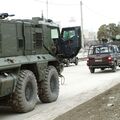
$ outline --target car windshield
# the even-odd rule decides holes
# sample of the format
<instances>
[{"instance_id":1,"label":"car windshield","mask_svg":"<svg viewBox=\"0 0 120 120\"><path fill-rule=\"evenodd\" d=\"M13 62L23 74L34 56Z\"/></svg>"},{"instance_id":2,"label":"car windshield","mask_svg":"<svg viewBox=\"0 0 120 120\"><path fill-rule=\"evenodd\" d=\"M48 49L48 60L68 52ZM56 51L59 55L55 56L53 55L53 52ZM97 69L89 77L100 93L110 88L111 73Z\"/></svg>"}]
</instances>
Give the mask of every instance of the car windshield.
<instances>
[{"instance_id":1,"label":"car windshield","mask_svg":"<svg viewBox=\"0 0 120 120\"><path fill-rule=\"evenodd\" d=\"M101 54L112 53L113 51L113 47L109 46L95 46L97 47L93 46L95 47L91 47L89 51L89 54Z\"/></svg>"}]
</instances>

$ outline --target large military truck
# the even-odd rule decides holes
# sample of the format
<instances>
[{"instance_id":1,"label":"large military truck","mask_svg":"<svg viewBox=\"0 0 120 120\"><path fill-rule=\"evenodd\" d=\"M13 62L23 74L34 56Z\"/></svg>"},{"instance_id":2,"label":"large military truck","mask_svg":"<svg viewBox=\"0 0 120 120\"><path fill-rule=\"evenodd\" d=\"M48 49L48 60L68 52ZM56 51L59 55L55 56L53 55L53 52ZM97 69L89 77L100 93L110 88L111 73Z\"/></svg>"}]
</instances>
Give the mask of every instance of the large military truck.
<instances>
[{"instance_id":1,"label":"large military truck","mask_svg":"<svg viewBox=\"0 0 120 120\"><path fill-rule=\"evenodd\" d=\"M3 105L11 105L11 106L15 112L26 112L30 111L34 109L37 102L37 96L41 102L46 103L52 102L57 100L59 93L59 78L63 69L63 62L65 58L70 58L76 56L81 47L80 31L80 27L71 27L68 29L62 29L62 35L60 32L59 26L52 22L52 20L45 20L39 17L35 17L30 20L26 19L23 20L19 19L13 19L9 20L4 18L10 16L6 13L2 13L4 14L0 14L0 102ZM63 36L64 33L69 30L75 32L74 39L64 39Z\"/></svg>"}]
</instances>

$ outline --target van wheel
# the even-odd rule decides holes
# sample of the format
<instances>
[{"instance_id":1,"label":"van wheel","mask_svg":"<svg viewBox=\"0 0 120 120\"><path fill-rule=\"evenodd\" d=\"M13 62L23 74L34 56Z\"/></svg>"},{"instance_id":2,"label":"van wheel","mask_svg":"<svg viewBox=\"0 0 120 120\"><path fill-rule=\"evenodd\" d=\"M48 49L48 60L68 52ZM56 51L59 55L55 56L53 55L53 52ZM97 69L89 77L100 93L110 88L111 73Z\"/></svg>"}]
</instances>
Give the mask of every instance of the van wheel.
<instances>
[{"instance_id":1,"label":"van wheel","mask_svg":"<svg viewBox=\"0 0 120 120\"><path fill-rule=\"evenodd\" d=\"M69 60L67 60L66 65L67 68L69 65Z\"/></svg>"},{"instance_id":2,"label":"van wheel","mask_svg":"<svg viewBox=\"0 0 120 120\"><path fill-rule=\"evenodd\" d=\"M75 65L78 65L78 58L76 56L75 61Z\"/></svg>"},{"instance_id":3,"label":"van wheel","mask_svg":"<svg viewBox=\"0 0 120 120\"><path fill-rule=\"evenodd\" d=\"M33 110L37 102L37 86L36 79L33 73L34 72L32 72L28 70L24 70L20 71L20 72L18 76L18 79L16 85L15 92L13 93L11 101L12 101L12 106L13 110L15 110L17 112L27 112Z\"/></svg>"},{"instance_id":4,"label":"van wheel","mask_svg":"<svg viewBox=\"0 0 120 120\"><path fill-rule=\"evenodd\" d=\"M59 93L59 80L58 73L55 67L53 66L49 66L46 70L46 74L45 72L46 76L45 74L45 79L38 83L39 92L38 93L39 99L44 103L49 103L57 100Z\"/></svg>"},{"instance_id":5,"label":"van wheel","mask_svg":"<svg viewBox=\"0 0 120 120\"><path fill-rule=\"evenodd\" d=\"M94 73L95 72L95 68L91 68L93 67L89 68L91 73Z\"/></svg>"},{"instance_id":6,"label":"van wheel","mask_svg":"<svg viewBox=\"0 0 120 120\"><path fill-rule=\"evenodd\" d=\"M115 61L114 64L112 67L112 72L116 72L117 68L116 70L117 66Z\"/></svg>"},{"instance_id":7,"label":"van wheel","mask_svg":"<svg viewBox=\"0 0 120 120\"><path fill-rule=\"evenodd\" d=\"M101 68L102 71L106 69L105 68Z\"/></svg>"}]
</instances>

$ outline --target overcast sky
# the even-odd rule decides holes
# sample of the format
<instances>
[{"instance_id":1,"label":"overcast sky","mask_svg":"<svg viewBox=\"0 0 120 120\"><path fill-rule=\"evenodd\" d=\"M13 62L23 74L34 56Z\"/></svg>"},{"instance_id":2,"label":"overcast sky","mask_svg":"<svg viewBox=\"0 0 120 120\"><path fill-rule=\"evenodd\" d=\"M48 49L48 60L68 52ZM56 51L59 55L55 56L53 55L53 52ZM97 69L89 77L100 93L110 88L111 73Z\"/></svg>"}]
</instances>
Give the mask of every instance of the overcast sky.
<instances>
[{"instance_id":1,"label":"overcast sky","mask_svg":"<svg viewBox=\"0 0 120 120\"><path fill-rule=\"evenodd\" d=\"M120 20L120 13L119 15L120 7L120 0L82 0L83 4L82 9L83 7L83 28L91 31L95 31L96 32L100 26L100 25L105 24L114 23L118 24L118 23ZM59 22L61 26L66 26L79 25L81 24L80 9L80 0L48 0L48 19L49 18L53 19L53 21ZM13 18L29 18L37 16L41 16L42 11L43 11L45 17L47 18L47 7L46 2L47 0L1 0L0 7L0 13L5 12L7 12L11 14L15 14L15 17Z\"/></svg>"}]
</instances>

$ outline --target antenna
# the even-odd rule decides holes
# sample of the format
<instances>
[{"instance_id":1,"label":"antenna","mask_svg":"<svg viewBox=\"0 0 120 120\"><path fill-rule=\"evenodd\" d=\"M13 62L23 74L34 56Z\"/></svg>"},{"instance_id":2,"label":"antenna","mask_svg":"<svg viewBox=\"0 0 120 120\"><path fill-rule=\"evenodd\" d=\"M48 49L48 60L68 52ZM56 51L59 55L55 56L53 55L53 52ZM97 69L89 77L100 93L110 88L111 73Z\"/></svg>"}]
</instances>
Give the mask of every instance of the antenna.
<instances>
[{"instance_id":1,"label":"antenna","mask_svg":"<svg viewBox=\"0 0 120 120\"><path fill-rule=\"evenodd\" d=\"M42 9L41 18L44 19L43 11Z\"/></svg>"},{"instance_id":2,"label":"antenna","mask_svg":"<svg viewBox=\"0 0 120 120\"><path fill-rule=\"evenodd\" d=\"M47 20L48 18L48 0L46 2L46 6L47 16Z\"/></svg>"}]
</instances>

